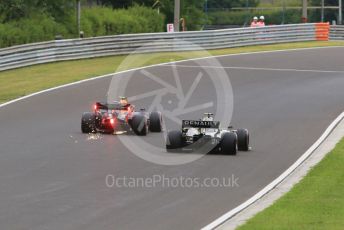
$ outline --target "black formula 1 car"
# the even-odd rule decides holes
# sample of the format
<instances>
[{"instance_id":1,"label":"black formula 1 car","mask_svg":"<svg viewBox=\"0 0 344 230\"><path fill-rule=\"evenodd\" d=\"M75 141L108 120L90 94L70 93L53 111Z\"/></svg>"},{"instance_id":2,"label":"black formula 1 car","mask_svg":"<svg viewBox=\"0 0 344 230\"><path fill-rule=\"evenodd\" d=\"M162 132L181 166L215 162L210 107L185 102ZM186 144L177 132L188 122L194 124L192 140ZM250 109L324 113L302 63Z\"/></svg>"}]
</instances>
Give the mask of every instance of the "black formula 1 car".
<instances>
[{"instance_id":1,"label":"black formula 1 car","mask_svg":"<svg viewBox=\"0 0 344 230\"><path fill-rule=\"evenodd\" d=\"M128 103L127 99L121 96L120 101L116 101L112 103L105 103L97 102L94 106L94 112L87 112L83 113L81 121L81 129L82 133L94 133L99 132L112 134L114 133L116 134L126 132L133 132L138 135L142 136L147 135L148 131L155 132L162 132L162 118L161 113L157 111L149 113L142 109L139 111L135 111L135 106Z\"/></svg>"},{"instance_id":2,"label":"black formula 1 car","mask_svg":"<svg viewBox=\"0 0 344 230\"><path fill-rule=\"evenodd\" d=\"M168 152L183 151L195 151L200 149L207 152L214 151L231 155L236 155L237 151L246 151L250 150L249 143L249 133L247 129L232 129L232 127L228 127L227 129L219 129L220 123L221 122L213 120L213 113L205 113L203 118L199 120L182 120L182 131L176 130L168 132L166 140L166 149Z\"/></svg>"}]
</instances>

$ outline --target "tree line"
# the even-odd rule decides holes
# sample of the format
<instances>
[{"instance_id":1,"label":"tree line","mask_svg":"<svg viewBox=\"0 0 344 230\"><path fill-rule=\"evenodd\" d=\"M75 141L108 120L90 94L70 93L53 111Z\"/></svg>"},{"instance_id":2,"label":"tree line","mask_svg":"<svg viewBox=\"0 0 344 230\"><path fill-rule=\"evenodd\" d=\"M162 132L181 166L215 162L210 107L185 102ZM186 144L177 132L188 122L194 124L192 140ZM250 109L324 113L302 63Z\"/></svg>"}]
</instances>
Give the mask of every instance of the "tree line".
<instances>
[{"instance_id":1,"label":"tree line","mask_svg":"<svg viewBox=\"0 0 344 230\"><path fill-rule=\"evenodd\" d=\"M4 47L18 44L48 40L54 39L56 35L61 35L65 38L72 38L78 36L76 17L76 10L77 0L0 0L0 47ZM166 31L166 23L172 23L174 16L174 0L81 0L82 6L81 28L85 33L85 37L129 33L154 32ZM204 25L214 24L225 25L243 25L249 21L253 15L260 14L265 14L268 24L293 23L300 22L301 14L300 10L288 10L283 12L276 10L260 12L236 11L230 9L236 7L256 7L260 5L260 0L181 0L181 15L184 19L188 30L198 30L202 29ZM330 21L337 18L337 11L325 11L325 20ZM309 14L311 21L319 21L320 17L320 9ZM337 5L339 0L325 0L326 5ZM321 0L310 0L310 5L320 6ZM293 2L296 4L302 4L300 0L285 0L286 4ZM274 2L284 2L281 0L274 0ZM266 4L266 0L262 4Z\"/></svg>"}]
</instances>

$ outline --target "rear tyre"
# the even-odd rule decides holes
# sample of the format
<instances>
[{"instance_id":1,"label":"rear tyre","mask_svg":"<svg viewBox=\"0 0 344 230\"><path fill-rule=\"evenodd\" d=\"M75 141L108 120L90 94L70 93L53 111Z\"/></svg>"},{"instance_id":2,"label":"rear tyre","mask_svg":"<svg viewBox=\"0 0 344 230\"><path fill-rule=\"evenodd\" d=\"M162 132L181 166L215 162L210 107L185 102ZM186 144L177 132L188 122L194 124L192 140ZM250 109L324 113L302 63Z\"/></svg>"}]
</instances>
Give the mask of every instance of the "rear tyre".
<instances>
[{"instance_id":1,"label":"rear tyre","mask_svg":"<svg viewBox=\"0 0 344 230\"><path fill-rule=\"evenodd\" d=\"M136 135L143 136L147 135L147 120L145 116L140 114L137 114L132 117L131 124L132 129Z\"/></svg>"},{"instance_id":2,"label":"rear tyre","mask_svg":"<svg viewBox=\"0 0 344 230\"><path fill-rule=\"evenodd\" d=\"M221 140L220 143L220 152L223 154L232 155L236 155L237 151L237 136L236 134L232 132L228 132L223 135Z\"/></svg>"},{"instance_id":3,"label":"rear tyre","mask_svg":"<svg viewBox=\"0 0 344 230\"><path fill-rule=\"evenodd\" d=\"M96 116L92 113L85 113L82 115L81 124L81 129L82 133L92 133L96 132Z\"/></svg>"},{"instance_id":4,"label":"rear tyre","mask_svg":"<svg viewBox=\"0 0 344 230\"><path fill-rule=\"evenodd\" d=\"M249 133L247 129L239 129L237 130L238 144L238 150L241 151L248 151L249 149Z\"/></svg>"},{"instance_id":5,"label":"rear tyre","mask_svg":"<svg viewBox=\"0 0 344 230\"><path fill-rule=\"evenodd\" d=\"M172 151L183 147L183 140L181 131L175 130L173 131L168 132L166 142L166 147L167 151Z\"/></svg>"},{"instance_id":6,"label":"rear tyre","mask_svg":"<svg viewBox=\"0 0 344 230\"><path fill-rule=\"evenodd\" d=\"M162 128L162 117L160 112L154 111L156 112L151 112L149 118L150 122L149 123L149 130L152 132L161 132Z\"/></svg>"}]
</instances>

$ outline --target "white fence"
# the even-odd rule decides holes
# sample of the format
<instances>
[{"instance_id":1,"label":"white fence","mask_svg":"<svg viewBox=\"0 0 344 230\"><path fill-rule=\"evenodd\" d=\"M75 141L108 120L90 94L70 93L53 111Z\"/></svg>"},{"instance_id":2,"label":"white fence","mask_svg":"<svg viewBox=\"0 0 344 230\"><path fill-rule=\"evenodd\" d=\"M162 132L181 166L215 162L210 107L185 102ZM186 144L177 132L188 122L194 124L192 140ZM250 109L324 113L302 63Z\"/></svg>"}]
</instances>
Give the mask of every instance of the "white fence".
<instances>
[{"instance_id":1,"label":"white fence","mask_svg":"<svg viewBox=\"0 0 344 230\"><path fill-rule=\"evenodd\" d=\"M316 32L317 24L308 23L310 24L300 24L271 26L256 28L243 28L207 31L172 33L161 33L139 34L110 36L79 39L60 40L38 43L16 46L0 49L0 71L37 64L64 60L68 60L88 58L115 55L128 54L145 45L139 52L155 52L196 50L201 48L206 49L215 49L253 45L270 44L287 42L308 41L317 40ZM180 42L181 40L187 42Z\"/></svg>"},{"instance_id":2,"label":"white fence","mask_svg":"<svg viewBox=\"0 0 344 230\"><path fill-rule=\"evenodd\" d=\"M342 25L332 25L330 28L330 40L344 40L344 26Z\"/></svg>"}]
</instances>

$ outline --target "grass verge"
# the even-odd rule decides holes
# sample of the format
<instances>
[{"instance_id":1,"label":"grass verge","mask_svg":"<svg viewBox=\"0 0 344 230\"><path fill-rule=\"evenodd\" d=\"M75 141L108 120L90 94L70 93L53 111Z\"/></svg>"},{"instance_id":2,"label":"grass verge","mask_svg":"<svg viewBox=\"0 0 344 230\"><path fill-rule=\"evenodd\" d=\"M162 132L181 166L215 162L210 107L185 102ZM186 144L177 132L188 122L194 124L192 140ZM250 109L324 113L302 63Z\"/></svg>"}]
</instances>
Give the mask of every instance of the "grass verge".
<instances>
[{"instance_id":1,"label":"grass verge","mask_svg":"<svg viewBox=\"0 0 344 230\"><path fill-rule=\"evenodd\" d=\"M265 229L275 229L279 230L290 229L343 229L344 223L344 201L343 197L344 191L344 137L329 154L318 164L297 184L287 193L279 199L271 206L256 215L245 224L237 228L240 230Z\"/></svg>"},{"instance_id":2,"label":"grass verge","mask_svg":"<svg viewBox=\"0 0 344 230\"><path fill-rule=\"evenodd\" d=\"M126 56L112 56L100 58L87 59L72 61L65 61L46 64L38 65L0 72L0 104L13 99L56 86L65 84L101 75L115 72ZM208 54L204 52L190 52L150 54L140 54L144 59L148 60L145 65L155 64L175 60L185 59L185 57L190 58L202 57L212 55L235 54L235 53L252 52L285 49L305 48L309 47L330 46L344 46L344 42L338 41L340 42L303 42L283 44L245 47L214 50L210 50ZM140 67L138 66L126 66L129 68Z\"/></svg>"}]
</instances>

